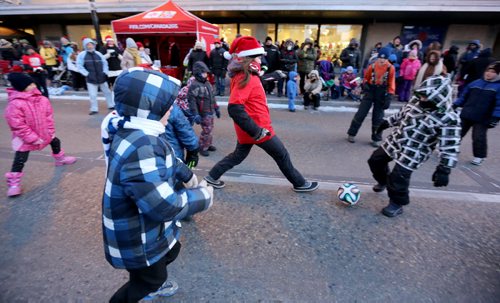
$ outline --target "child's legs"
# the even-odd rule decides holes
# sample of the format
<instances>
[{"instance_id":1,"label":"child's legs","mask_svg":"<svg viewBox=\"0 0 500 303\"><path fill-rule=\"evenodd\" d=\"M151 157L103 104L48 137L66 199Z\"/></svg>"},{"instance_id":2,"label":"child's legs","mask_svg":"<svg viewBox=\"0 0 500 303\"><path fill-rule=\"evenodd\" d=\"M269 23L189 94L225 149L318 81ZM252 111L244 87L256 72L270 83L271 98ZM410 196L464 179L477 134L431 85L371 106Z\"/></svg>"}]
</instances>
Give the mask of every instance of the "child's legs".
<instances>
[{"instance_id":1,"label":"child's legs","mask_svg":"<svg viewBox=\"0 0 500 303\"><path fill-rule=\"evenodd\" d=\"M351 136L356 136L361 126L369 111L372 106L373 102L373 93L371 92L367 92L361 101L360 106L359 104L358 110L353 118L349 129L347 133Z\"/></svg>"},{"instance_id":2,"label":"child's legs","mask_svg":"<svg viewBox=\"0 0 500 303\"><path fill-rule=\"evenodd\" d=\"M295 98L293 97L289 97L288 100L288 108L291 110L295 110Z\"/></svg>"},{"instance_id":3,"label":"child's legs","mask_svg":"<svg viewBox=\"0 0 500 303\"><path fill-rule=\"evenodd\" d=\"M202 130L200 134L199 143L201 151L202 150L207 150L210 145L212 145L212 132L214 124L214 120L213 115L206 115L202 117L201 125L202 129Z\"/></svg>"},{"instance_id":4,"label":"child's legs","mask_svg":"<svg viewBox=\"0 0 500 303\"><path fill-rule=\"evenodd\" d=\"M285 176L289 182L293 184L293 186L297 187L305 185L305 180L301 173L295 169L291 161L288 151L278 137L276 135L268 141L257 145L262 149L275 160L280 170Z\"/></svg>"},{"instance_id":5,"label":"child's legs","mask_svg":"<svg viewBox=\"0 0 500 303\"><path fill-rule=\"evenodd\" d=\"M479 123L475 123L473 126L472 132L473 148L473 153L474 157L482 158L486 158L487 156L487 129L488 131L487 125L486 125Z\"/></svg>"},{"instance_id":6,"label":"child's legs","mask_svg":"<svg viewBox=\"0 0 500 303\"><path fill-rule=\"evenodd\" d=\"M29 155L29 151L23 151L25 152L17 151L16 151L13 163L12 165L11 172L22 172L23 169L26 162L27 162Z\"/></svg>"},{"instance_id":7,"label":"child's legs","mask_svg":"<svg viewBox=\"0 0 500 303\"><path fill-rule=\"evenodd\" d=\"M315 94L313 95L312 96L312 100L315 108L319 107L320 105L320 94Z\"/></svg>"},{"instance_id":8,"label":"child's legs","mask_svg":"<svg viewBox=\"0 0 500 303\"><path fill-rule=\"evenodd\" d=\"M407 169L403 167L396 163L394 167L388 178L387 189L389 198L392 203L400 205L406 205L410 203L409 196L409 187L412 171Z\"/></svg>"},{"instance_id":9,"label":"child's legs","mask_svg":"<svg viewBox=\"0 0 500 303\"><path fill-rule=\"evenodd\" d=\"M90 101L90 111L92 111L97 112L98 110L97 96L98 90L98 85L90 83L87 82L87 89L89 93Z\"/></svg>"},{"instance_id":10,"label":"child's legs","mask_svg":"<svg viewBox=\"0 0 500 303\"><path fill-rule=\"evenodd\" d=\"M61 150L61 144L60 140L56 137L54 137L54 138L50 143L53 154L59 154Z\"/></svg>"},{"instance_id":11,"label":"child's legs","mask_svg":"<svg viewBox=\"0 0 500 303\"><path fill-rule=\"evenodd\" d=\"M310 93L306 92L306 94L305 92L303 98L304 100L304 106L309 106L311 101Z\"/></svg>"},{"instance_id":12,"label":"child's legs","mask_svg":"<svg viewBox=\"0 0 500 303\"><path fill-rule=\"evenodd\" d=\"M168 278L167 265L174 261L178 256L181 246L178 241L165 256L151 266L134 270L129 270L129 281L116 291L112 298L110 299L110 303L137 302L152 292L157 291Z\"/></svg>"},{"instance_id":13,"label":"child's legs","mask_svg":"<svg viewBox=\"0 0 500 303\"><path fill-rule=\"evenodd\" d=\"M376 180L378 184L386 186L387 182L389 168L388 163L393 159L381 148L383 147L378 147L372 154L370 158L368 159L368 163L374 179Z\"/></svg>"},{"instance_id":14,"label":"child's legs","mask_svg":"<svg viewBox=\"0 0 500 303\"><path fill-rule=\"evenodd\" d=\"M231 169L235 166L240 164L248 155L250 151L254 144L241 144L237 143L235 150L230 154L225 157L221 160L210 170L209 174L213 179L217 180L227 171Z\"/></svg>"},{"instance_id":15,"label":"child's legs","mask_svg":"<svg viewBox=\"0 0 500 303\"><path fill-rule=\"evenodd\" d=\"M110 108L114 107L115 105L114 101L113 100L113 96L111 91L107 82L105 82L98 85L103 92L107 103L107 107Z\"/></svg>"}]
</instances>

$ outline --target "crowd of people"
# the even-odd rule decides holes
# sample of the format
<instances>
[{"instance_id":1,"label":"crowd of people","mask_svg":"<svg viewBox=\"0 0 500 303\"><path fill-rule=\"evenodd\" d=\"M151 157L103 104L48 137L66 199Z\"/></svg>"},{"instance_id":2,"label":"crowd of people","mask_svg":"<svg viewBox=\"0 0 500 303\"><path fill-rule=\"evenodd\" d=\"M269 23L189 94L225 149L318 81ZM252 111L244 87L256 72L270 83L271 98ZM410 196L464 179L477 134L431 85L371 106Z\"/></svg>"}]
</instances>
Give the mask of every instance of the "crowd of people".
<instances>
[{"instance_id":1,"label":"crowd of people","mask_svg":"<svg viewBox=\"0 0 500 303\"><path fill-rule=\"evenodd\" d=\"M12 133L12 146L15 152L12 168L5 175L8 186L7 196L12 197L22 194L21 181L29 152L51 146L56 166L74 164L77 158L66 155L55 132L53 112L46 90L45 74L50 80L48 69L57 66L59 56L71 71L83 76L90 98L90 115L98 113L97 92L100 88L105 96L109 112L101 124L102 142L107 166L106 182L103 197L103 238L106 258L112 267L129 271L129 281L116 291L109 302L136 302L142 299L173 295L179 286L169 279L166 266L177 258L181 247L178 222L210 208L213 203L214 188L226 187L222 175L245 160L254 146L261 148L273 159L295 192L313 192L319 188L319 183L307 179L294 167L287 149L274 130L266 95L273 93L276 83L279 96L284 90L289 99L289 110L295 111L295 97L303 95L305 108L319 109L322 91L335 92L340 85L341 92L361 102L347 132L349 142L356 143L355 137L372 106L372 145L376 148L367 162L376 182L372 190L379 193L387 189L389 204L381 210L386 217L394 217L403 214L403 207L409 203L410 176L427 160L435 149L439 149L439 162L432 177L434 187L448 186L451 170L457 164L461 138L472 128L474 158L472 164L481 165L487 155L487 130L496 126L500 119L500 61L493 61L490 50L479 50L479 42L473 41L460 57L454 46L442 56L440 43L432 43L423 51L419 40L413 41L403 47L398 36L384 47L380 42L362 66L358 40L353 39L340 56L344 70L337 76L330 60L317 60L322 56L312 39L306 39L300 47L290 39L277 46L268 37L262 45L255 37L242 36L235 39L230 47L218 39L209 55L201 42L197 42L185 58L188 74L185 85L179 80L164 74L155 67L144 45L127 37L124 51L118 48L111 37L106 37L106 45L98 51L94 40L85 38L82 52L65 38L61 38L61 48L56 50L47 42L38 52L27 44L16 49L11 42L0 40L2 58L21 59L22 64L7 75L12 87L7 89L9 102L4 115ZM198 165L198 155L207 156L216 149L213 141L214 117L221 118L221 112L214 96L224 94L226 75L230 78L228 113L233 122L237 140L235 150L216 163L200 183L191 169ZM396 96L405 104L399 112L389 117L383 114ZM452 80L460 87L459 97L453 100ZM202 127L198 138L193 128L196 123ZM383 131L390 128L391 132L384 140ZM209 74L215 75L213 88ZM392 161L396 163L391 170L387 164ZM342 84L335 84L336 77Z\"/></svg>"}]
</instances>

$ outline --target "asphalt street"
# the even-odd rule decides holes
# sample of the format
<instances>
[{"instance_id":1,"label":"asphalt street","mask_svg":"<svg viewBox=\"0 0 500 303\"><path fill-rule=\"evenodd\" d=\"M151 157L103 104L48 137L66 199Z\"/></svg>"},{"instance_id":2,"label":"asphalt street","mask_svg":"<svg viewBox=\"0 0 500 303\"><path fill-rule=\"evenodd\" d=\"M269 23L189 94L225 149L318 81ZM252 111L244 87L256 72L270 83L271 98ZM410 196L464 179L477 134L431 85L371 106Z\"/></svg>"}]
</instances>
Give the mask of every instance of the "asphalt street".
<instances>
[{"instance_id":1,"label":"asphalt street","mask_svg":"<svg viewBox=\"0 0 500 303\"><path fill-rule=\"evenodd\" d=\"M459 166L452 171L450 185L443 189L432 188L431 176L438 162L437 153L412 176L411 202L402 216L392 219L382 216L379 210L387 204L386 193L374 193L369 189L373 181L366 162L373 149L369 144L369 118L364 124L355 144L346 141L346 130L355 111L333 105L318 112L300 110L293 114L278 106L271 110L274 129L288 149L295 166L306 178L321 181L320 190L310 194L295 194L270 157L256 146L244 163L225 174L226 188L216 191L213 208L183 224L182 248L180 256L168 269L170 278L179 282L179 294L156 302L497 302L500 297L500 142L500 128L489 132L490 154L482 167L474 167L468 163L472 157L470 134L463 140ZM99 128L106 106L101 102L101 114L88 117L88 102L68 99L53 100L57 134L66 153L78 157L78 162L72 166L54 167L50 148L30 154L23 181L24 195L11 199L0 197L0 302L106 302L117 288L127 280L127 272L113 269L104 259L101 226L101 200L105 174ZM200 161L195 173L201 178L219 160L234 149L236 142L232 122L223 106L223 118L215 121L214 144L219 149ZM335 194L338 185L348 181L358 184L362 191L360 204L349 208L339 202ZM2 173L9 170L14 154L10 147L10 133L4 120L0 125L0 166ZM6 107L5 95L0 95L0 112ZM1 182L0 192L6 192L6 184Z\"/></svg>"}]
</instances>

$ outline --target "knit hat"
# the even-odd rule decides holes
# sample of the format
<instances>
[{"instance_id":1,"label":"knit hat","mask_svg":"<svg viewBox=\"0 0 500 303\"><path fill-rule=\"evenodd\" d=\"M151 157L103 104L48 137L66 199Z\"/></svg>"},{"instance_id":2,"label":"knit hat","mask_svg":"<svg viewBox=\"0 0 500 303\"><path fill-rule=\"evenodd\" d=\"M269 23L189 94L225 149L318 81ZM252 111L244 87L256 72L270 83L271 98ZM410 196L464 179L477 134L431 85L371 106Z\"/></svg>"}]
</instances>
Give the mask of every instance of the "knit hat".
<instances>
[{"instance_id":1,"label":"knit hat","mask_svg":"<svg viewBox=\"0 0 500 303\"><path fill-rule=\"evenodd\" d=\"M354 70L355 69L351 66L348 66L346 69L346 71L353 72Z\"/></svg>"},{"instance_id":2,"label":"knit hat","mask_svg":"<svg viewBox=\"0 0 500 303\"><path fill-rule=\"evenodd\" d=\"M495 70L496 74L500 74L500 61L497 61L492 63L485 69L488 70Z\"/></svg>"},{"instance_id":3,"label":"knit hat","mask_svg":"<svg viewBox=\"0 0 500 303\"><path fill-rule=\"evenodd\" d=\"M409 57L417 58L417 51L415 50L411 50L409 53Z\"/></svg>"},{"instance_id":4,"label":"knit hat","mask_svg":"<svg viewBox=\"0 0 500 303\"><path fill-rule=\"evenodd\" d=\"M109 35L105 37L105 42L112 41L114 41L114 39Z\"/></svg>"},{"instance_id":5,"label":"knit hat","mask_svg":"<svg viewBox=\"0 0 500 303\"><path fill-rule=\"evenodd\" d=\"M141 42L137 42L136 44L138 49L141 48L145 47L144 46Z\"/></svg>"},{"instance_id":6,"label":"knit hat","mask_svg":"<svg viewBox=\"0 0 500 303\"><path fill-rule=\"evenodd\" d=\"M396 62L397 60L397 56L395 54L391 54L388 59L390 62Z\"/></svg>"},{"instance_id":7,"label":"knit hat","mask_svg":"<svg viewBox=\"0 0 500 303\"><path fill-rule=\"evenodd\" d=\"M66 45L69 44L69 40L65 37L61 37L60 40L60 41L62 45Z\"/></svg>"},{"instance_id":8,"label":"knit hat","mask_svg":"<svg viewBox=\"0 0 500 303\"><path fill-rule=\"evenodd\" d=\"M272 41L272 38L268 36L265 38L265 42L270 41Z\"/></svg>"},{"instance_id":9,"label":"knit hat","mask_svg":"<svg viewBox=\"0 0 500 303\"><path fill-rule=\"evenodd\" d=\"M139 67L135 67L124 71L118 77L114 85L115 106L116 110L120 116L132 116L159 121L171 107L178 93L181 84L179 80L154 70L149 70Z\"/></svg>"},{"instance_id":10,"label":"knit hat","mask_svg":"<svg viewBox=\"0 0 500 303\"><path fill-rule=\"evenodd\" d=\"M380 50L378 53L378 58L388 59L391 53L389 49L385 47L381 49Z\"/></svg>"},{"instance_id":11,"label":"knit hat","mask_svg":"<svg viewBox=\"0 0 500 303\"><path fill-rule=\"evenodd\" d=\"M34 80L29 76L23 73L15 72L11 72L13 73L9 73L7 80L11 83L12 87L18 91L23 91L32 83L34 83Z\"/></svg>"},{"instance_id":12,"label":"knit hat","mask_svg":"<svg viewBox=\"0 0 500 303\"><path fill-rule=\"evenodd\" d=\"M133 39L129 37L129 38L126 39L126 47L129 48L137 48L137 44L136 43Z\"/></svg>"},{"instance_id":13,"label":"knit hat","mask_svg":"<svg viewBox=\"0 0 500 303\"><path fill-rule=\"evenodd\" d=\"M311 38L306 38L304 42L304 44L308 44L313 45L313 42Z\"/></svg>"},{"instance_id":14,"label":"knit hat","mask_svg":"<svg viewBox=\"0 0 500 303\"><path fill-rule=\"evenodd\" d=\"M230 54L234 54L238 57L249 57L259 55L265 55L266 53L264 49L260 44L254 37L250 36L243 36L233 41L229 51Z\"/></svg>"},{"instance_id":15,"label":"knit hat","mask_svg":"<svg viewBox=\"0 0 500 303\"><path fill-rule=\"evenodd\" d=\"M203 43L200 41L196 41L195 44L194 49L203 49Z\"/></svg>"}]
</instances>

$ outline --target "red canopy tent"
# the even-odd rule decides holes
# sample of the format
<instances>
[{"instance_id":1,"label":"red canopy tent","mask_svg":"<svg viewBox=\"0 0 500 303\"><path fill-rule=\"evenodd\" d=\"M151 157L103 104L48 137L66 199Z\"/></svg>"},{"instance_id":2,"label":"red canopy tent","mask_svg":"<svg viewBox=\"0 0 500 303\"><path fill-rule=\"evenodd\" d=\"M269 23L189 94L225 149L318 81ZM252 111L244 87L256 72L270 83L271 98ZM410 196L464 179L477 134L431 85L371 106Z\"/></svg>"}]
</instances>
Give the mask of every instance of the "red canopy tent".
<instances>
[{"instance_id":1,"label":"red canopy tent","mask_svg":"<svg viewBox=\"0 0 500 303\"><path fill-rule=\"evenodd\" d=\"M145 12L111 22L114 33L117 35L117 39L123 43L127 37L132 37L135 41L140 41L153 52L153 58L155 51L162 64L170 66L171 68L183 66L181 61L197 40L203 42L208 53L213 47L213 42L219 35L219 28L216 26L207 22L184 10L172 1L168 1L162 5ZM180 67L176 71L178 77L180 72Z\"/></svg>"}]
</instances>

